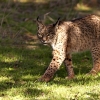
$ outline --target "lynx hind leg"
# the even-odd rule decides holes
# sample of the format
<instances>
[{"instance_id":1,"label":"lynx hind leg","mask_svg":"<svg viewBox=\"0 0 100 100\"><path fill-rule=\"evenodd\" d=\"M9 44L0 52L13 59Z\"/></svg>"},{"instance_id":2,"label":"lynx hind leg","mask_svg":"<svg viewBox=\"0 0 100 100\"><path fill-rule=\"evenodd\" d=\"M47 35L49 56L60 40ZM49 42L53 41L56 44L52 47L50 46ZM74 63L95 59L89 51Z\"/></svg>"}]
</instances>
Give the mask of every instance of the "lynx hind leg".
<instances>
[{"instance_id":1,"label":"lynx hind leg","mask_svg":"<svg viewBox=\"0 0 100 100\"><path fill-rule=\"evenodd\" d=\"M92 49L91 54L92 52L93 63L93 67L91 71L90 70L89 74L96 75L99 71L100 73L100 46L98 47L96 47Z\"/></svg>"},{"instance_id":2,"label":"lynx hind leg","mask_svg":"<svg viewBox=\"0 0 100 100\"><path fill-rule=\"evenodd\" d=\"M68 76L65 78L69 79L73 79L75 75L74 72L73 68L72 59L70 54L69 54L65 56L67 57L66 58L64 62L66 69L68 73Z\"/></svg>"}]
</instances>

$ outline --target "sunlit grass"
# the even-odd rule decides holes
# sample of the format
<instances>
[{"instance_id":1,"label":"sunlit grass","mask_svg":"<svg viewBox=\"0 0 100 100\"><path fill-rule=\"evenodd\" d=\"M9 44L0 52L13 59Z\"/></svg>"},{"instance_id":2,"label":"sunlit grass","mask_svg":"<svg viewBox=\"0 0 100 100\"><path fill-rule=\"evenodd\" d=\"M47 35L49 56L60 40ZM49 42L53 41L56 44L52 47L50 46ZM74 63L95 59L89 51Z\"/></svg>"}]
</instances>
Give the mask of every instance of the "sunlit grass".
<instances>
[{"instance_id":1,"label":"sunlit grass","mask_svg":"<svg viewBox=\"0 0 100 100\"><path fill-rule=\"evenodd\" d=\"M3 77L0 77L0 82L3 81L7 81L11 78L7 79L9 78L5 76L1 76Z\"/></svg>"},{"instance_id":2,"label":"sunlit grass","mask_svg":"<svg viewBox=\"0 0 100 100\"><path fill-rule=\"evenodd\" d=\"M88 5L86 5L82 3L78 3L76 7L75 8L76 10L83 11L92 11L92 8L87 6Z\"/></svg>"}]
</instances>

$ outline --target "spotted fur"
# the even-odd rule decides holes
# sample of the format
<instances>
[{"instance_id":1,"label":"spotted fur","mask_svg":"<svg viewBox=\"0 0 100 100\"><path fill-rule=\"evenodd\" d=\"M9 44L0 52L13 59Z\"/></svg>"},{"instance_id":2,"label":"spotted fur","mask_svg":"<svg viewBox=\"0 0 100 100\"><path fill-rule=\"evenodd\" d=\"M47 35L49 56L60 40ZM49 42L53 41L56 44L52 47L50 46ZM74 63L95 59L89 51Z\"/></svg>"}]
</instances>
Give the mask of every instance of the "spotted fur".
<instances>
[{"instance_id":1,"label":"spotted fur","mask_svg":"<svg viewBox=\"0 0 100 100\"><path fill-rule=\"evenodd\" d=\"M38 27L38 31L37 35L41 42L45 44L50 44L53 50L52 55L53 53L53 57L47 69L43 75L40 79L41 81L45 81L47 82L51 80L49 79L52 79L55 73L59 68L64 61L64 63L68 72L68 77L69 79L74 77L74 74L72 60L71 54L74 52L78 52L83 51L90 50L92 55L93 61L93 67L91 71L88 73L93 74L97 74L100 70L100 17L99 17L95 15L91 15L78 19L77 19L70 21L59 21L59 20L54 24L49 25L45 26L38 18L37 21Z\"/></svg>"}]
</instances>

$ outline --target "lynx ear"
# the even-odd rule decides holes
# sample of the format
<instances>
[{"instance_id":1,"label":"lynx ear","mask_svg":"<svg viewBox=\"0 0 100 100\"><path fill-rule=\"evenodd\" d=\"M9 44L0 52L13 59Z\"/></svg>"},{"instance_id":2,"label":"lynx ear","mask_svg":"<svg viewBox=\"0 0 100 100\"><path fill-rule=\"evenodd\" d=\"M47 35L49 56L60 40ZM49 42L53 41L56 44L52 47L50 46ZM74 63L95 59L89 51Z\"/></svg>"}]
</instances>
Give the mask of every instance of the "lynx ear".
<instances>
[{"instance_id":1,"label":"lynx ear","mask_svg":"<svg viewBox=\"0 0 100 100\"><path fill-rule=\"evenodd\" d=\"M54 26L58 27L60 20L60 16L54 25L53 23L53 27Z\"/></svg>"},{"instance_id":2,"label":"lynx ear","mask_svg":"<svg viewBox=\"0 0 100 100\"><path fill-rule=\"evenodd\" d=\"M39 19L39 17L38 15L36 22L39 28L43 28L44 26L43 22Z\"/></svg>"}]
</instances>

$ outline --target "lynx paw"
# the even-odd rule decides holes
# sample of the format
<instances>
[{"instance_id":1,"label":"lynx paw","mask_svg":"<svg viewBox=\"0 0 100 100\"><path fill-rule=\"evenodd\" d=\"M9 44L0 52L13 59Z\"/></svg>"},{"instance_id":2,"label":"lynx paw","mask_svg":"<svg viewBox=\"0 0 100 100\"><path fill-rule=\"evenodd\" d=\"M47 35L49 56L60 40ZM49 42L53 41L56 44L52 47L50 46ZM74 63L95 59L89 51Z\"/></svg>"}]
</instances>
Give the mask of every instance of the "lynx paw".
<instances>
[{"instance_id":1,"label":"lynx paw","mask_svg":"<svg viewBox=\"0 0 100 100\"><path fill-rule=\"evenodd\" d=\"M52 79L50 77L42 76L42 77L37 80L39 81L44 82L48 82Z\"/></svg>"},{"instance_id":2,"label":"lynx paw","mask_svg":"<svg viewBox=\"0 0 100 100\"><path fill-rule=\"evenodd\" d=\"M97 75L97 72L95 70L91 70L88 74L87 72L87 75L92 75L93 76Z\"/></svg>"}]
</instances>

